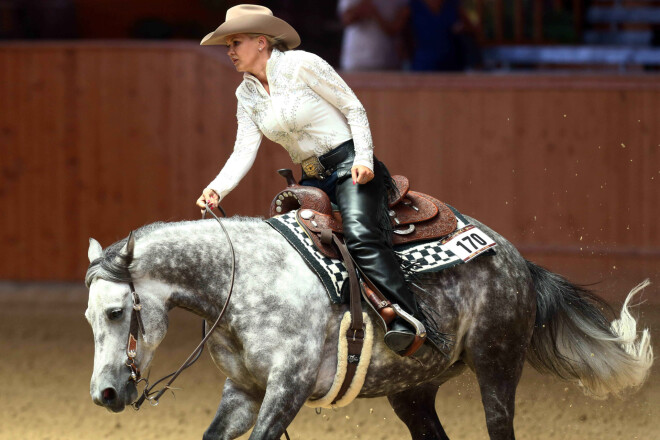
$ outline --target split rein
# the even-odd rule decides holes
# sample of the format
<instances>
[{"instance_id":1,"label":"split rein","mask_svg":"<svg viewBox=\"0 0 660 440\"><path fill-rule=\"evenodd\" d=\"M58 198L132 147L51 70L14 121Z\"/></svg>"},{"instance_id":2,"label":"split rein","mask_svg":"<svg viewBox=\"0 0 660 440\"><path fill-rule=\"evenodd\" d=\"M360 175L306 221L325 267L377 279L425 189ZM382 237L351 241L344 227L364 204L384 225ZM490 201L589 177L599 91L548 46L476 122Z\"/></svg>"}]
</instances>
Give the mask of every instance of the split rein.
<instances>
[{"instance_id":1,"label":"split rein","mask_svg":"<svg viewBox=\"0 0 660 440\"><path fill-rule=\"evenodd\" d=\"M141 395L131 406L137 411L146 400L153 406L157 406L162 395L168 390L172 389L171 385L183 371L193 365L202 354L205 344L219 324L227 309L232 293L234 285L236 260L233 244L224 225L218 216L206 205L202 216L204 220L207 212L211 214L222 228L230 248L232 260L231 277L227 298L220 313L215 322L208 332L205 331L205 320L203 323L202 340L180 367L174 372L167 375L150 385L148 379L143 377L135 361L137 354L137 345L140 332L145 337L145 332L141 314L142 304L131 280L129 284L133 301L133 308L130 323L126 354L127 354L126 366L130 369L131 375L129 380L135 383L136 387L142 382L146 385ZM166 379L170 379L159 391L153 389ZM223 217L227 217L225 211L218 205ZM285 429L285 439L290 440L288 433Z\"/></svg>"},{"instance_id":2,"label":"split rein","mask_svg":"<svg viewBox=\"0 0 660 440\"><path fill-rule=\"evenodd\" d=\"M146 400L153 406L157 406L161 397L167 390L172 389L171 385L183 371L193 365L202 354L205 344L219 324L228 306L232 293L234 284L236 259L232 242L226 229L220 219L211 210L207 204L202 215L204 219L207 212L213 216L221 227L229 244L232 260L230 285L225 303L215 322L208 332L205 331L205 320L203 323L202 340L194 350L176 371L167 375L150 385L148 379L141 376L141 372L136 362L138 338L141 333L144 338L145 332L141 314L142 307L138 294L135 290L133 282L129 283L133 303L126 354L127 354L126 366L130 369L131 375L129 380L135 383L136 387L143 382L145 387L141 395L131 406L137 411ZM160 390L154 390L155 387L167 379L170 379ZM226 217L224 210L218 206L224 217Z\"/></svg>"}]
</instances>

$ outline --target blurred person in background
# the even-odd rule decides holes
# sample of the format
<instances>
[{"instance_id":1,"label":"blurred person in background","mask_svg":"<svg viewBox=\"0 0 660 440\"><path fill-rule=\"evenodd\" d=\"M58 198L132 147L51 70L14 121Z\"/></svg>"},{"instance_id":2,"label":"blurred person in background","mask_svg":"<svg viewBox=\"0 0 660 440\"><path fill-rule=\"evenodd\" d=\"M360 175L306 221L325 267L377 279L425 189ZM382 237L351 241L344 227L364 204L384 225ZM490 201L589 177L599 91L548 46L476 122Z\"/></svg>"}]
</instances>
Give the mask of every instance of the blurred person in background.
<instances>
[{"instance_id":1,"label":"blurred person in background","mask_svg":"<svg viewBox=\"0 0 660 440\"><path fill-rule=\"evenodd\" d=\"M409 18L408 0L338 0L338 13L345 28L343 37L340 63L341 69L349 71L370 70L389 70L400 69L401 65L403 47L401 36Z\"/></svg>"},{"instance_id":2,"label":"blurred person in background","mask_svg":"<svg viewBox=\"0 0 660 440\"><path fill-rule=\"evenodd\" d=\"M410 19L413 49L410 67L415 71L458 71L478 66L480 57L475 37L476 33L476 28L461 6L461 0L410 0Z\"/></svg>"}]
</instances>

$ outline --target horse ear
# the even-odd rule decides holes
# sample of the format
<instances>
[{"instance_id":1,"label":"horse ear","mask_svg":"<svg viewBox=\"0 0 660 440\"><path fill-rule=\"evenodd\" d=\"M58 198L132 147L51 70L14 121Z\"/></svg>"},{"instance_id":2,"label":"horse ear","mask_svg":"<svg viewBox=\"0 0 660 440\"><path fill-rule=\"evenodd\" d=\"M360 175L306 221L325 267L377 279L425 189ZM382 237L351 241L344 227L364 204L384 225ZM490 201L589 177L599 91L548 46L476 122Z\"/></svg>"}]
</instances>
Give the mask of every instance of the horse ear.
<instances>
[{"instance_id":1,"label":"horse ear","mask_svg":"<svg viewBox=\"0 0 660 440\"><path fill-rule=\"evenodd\" d=\"M99 242L95 240L96 239L90 237L89 241L88 256L90 263L98 258L102 257L102 248Z\"/></svg>"},{"instance_id":2,"label":"horse ear","mask_svg":"<svg viewBox=\"0 0 660 440\"><path fill-rule=\"evenodd\" d=\"M135 244L134 232L132 230L129 234L126 245L124 249L124 251L127 257L133 258L133 256Z\"/></svg>"},{"instance_id":3,"label":"horse ear","mask_svg":"<svg viewBox=\"0 0 660 440\"><path fill-rule=\"evenodd\" d=\"M133 256L135 244L135 240L134 235L132 230L128 237L125 245L122 249L119 254L115 259L118 264L123 265L129 266L133 259Z\"/></svg>"}]
</instances>

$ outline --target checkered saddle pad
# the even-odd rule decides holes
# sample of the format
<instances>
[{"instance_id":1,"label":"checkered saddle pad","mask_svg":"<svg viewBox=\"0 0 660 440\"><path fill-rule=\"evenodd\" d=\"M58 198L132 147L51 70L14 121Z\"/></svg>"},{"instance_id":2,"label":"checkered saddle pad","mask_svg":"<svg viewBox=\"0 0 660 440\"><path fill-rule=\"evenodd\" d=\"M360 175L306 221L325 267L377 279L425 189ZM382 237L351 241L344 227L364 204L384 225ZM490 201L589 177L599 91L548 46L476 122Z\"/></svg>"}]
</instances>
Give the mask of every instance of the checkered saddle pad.
<instances>
[{"instance_id":1,"label":"checkered saddle pad","mask_svg":"<svg viewBox=\"0 0 660 440\"><path fill-rule=\"evenodd\" d=\"M480 231L475 228L454 208L450 206L457 219L457 231L471 231L463 234L474 235L474 231L478 231L480 239L479 243L480 249L467 255L461 255L462 248L468 246L461 244L458 248L452 245L456 240L449 239L457 232L438 240L412 243L393 247L405 270L419 273L434 272L459 264L464 263L485 252L494 253L495 242ZM284 237L290 243L303 258L307 264L317 275L322 282L331 300L335 303L343 303L341 292L343 284L348 278L348 274L342 261L329 258L317 251L312 241L296 220L296 210L264 220ZM488 244L480 245L481 240Z\"/></svg>"}]
</instances>

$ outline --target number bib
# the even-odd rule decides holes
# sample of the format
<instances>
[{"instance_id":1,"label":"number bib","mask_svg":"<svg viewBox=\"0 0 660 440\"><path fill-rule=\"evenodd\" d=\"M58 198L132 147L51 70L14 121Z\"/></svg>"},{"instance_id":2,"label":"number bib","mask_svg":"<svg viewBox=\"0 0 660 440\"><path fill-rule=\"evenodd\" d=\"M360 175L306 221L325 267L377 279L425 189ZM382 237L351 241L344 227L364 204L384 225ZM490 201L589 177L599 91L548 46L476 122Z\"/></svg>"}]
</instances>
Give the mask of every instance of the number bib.
<instances>
[{"instance_id":1,"label":"number bib","mask_svg":"<svg viewBox=\"0 0 660 440\"><path fill-rule=\"evenodd\" d=\"M458 230L440 243L465 262L469 261L480 254L497 245L490 237L473 225L468 225Z\"/></svg>"}]
</instances>

